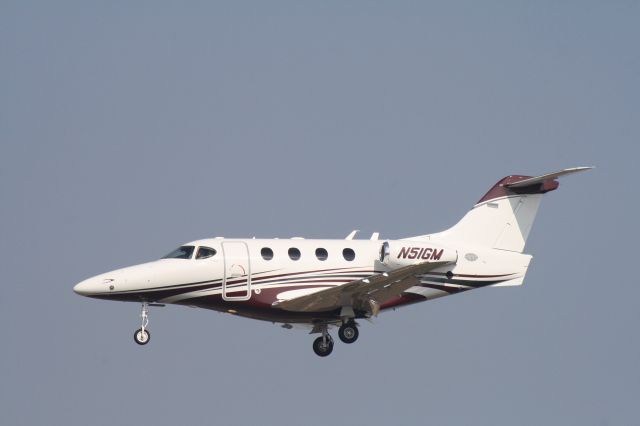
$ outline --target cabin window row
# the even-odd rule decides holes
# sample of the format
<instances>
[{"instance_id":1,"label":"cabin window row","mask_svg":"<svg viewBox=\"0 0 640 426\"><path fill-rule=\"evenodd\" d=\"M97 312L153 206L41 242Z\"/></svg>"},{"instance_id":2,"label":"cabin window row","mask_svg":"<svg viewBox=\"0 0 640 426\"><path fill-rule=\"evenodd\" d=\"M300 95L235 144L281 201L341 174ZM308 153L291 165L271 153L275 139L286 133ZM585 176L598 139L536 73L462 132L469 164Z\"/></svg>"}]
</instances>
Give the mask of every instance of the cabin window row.
<instances>
[{"instance_id":1,"label":"cabin window row","mask_svg":"<svg viewBox=\"0 0 640 426\"><path fill-rule=\"evenodd\" d=\"M217 251L213 248L202 246L198 247L196 251L196 246L182 246L162 258L179 259L192 259L195 251L196 253L195 259L205 259L210 258L216 255ZM324 248L319 247L315 251L315 255L318 260L323 261L327 260L330 257L328 251ZM288 248L288 255L291 260L296 261L302 257L301 251L295 247ZM263 247L261 250L261 255L263 259L268 261L274 259L274 253L272 249L268 247ZM353 249L349 248L344 248L342 251L343 258L348 261L353 261L356 255Z\"/></svg>"},{"instance_id":2,"label":"cabin window row","mask_svg":"<svg viewBox=\"0 0 640 426\"><path fill-rule=\"evenodd\" d=\"M290 259L296 261L300 259L302 255L299 249L294 247L288 248L288 255ZM315 251L315 255L318 260L323 261L327 260L329 256L328 251L323 248L317 248ZM261 255L263 259L268 261L273 259L274 253L272 249L268 247L261 248ZM355 258L355 253L353 249L349 248L345 248L342 252L343 258L348 261L353 261Z\"/></svg>"}]
</instances>

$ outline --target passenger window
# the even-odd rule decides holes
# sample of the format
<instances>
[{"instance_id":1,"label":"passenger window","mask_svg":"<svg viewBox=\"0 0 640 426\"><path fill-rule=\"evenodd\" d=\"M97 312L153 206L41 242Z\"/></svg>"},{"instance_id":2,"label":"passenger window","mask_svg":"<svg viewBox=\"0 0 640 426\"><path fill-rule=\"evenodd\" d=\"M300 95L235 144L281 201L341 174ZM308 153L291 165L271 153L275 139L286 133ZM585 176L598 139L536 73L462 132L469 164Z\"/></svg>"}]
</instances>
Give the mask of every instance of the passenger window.
<instances>
[{"instance_id":1,"label":"passenger window","mask_svg":"<svg viewBox=\"0 0 640 426\"><path fill-rule=\"evenodd\" d=\"M295 248L291 248L288 250L288 254L291 259L292 260L296 261L300 259L301 255L299 249Z\"/></svg>"},{"instance_id":2,"label":"passenger window","mask_svg":"<svg viewBox=\"0 0 640 426\"><path fill-rule=\"evenodd\" d=\"M265 247L261 249L261 255L264 260L272 260L274 256L273 250L267 247Z\"/></svg>"},{"instance_id":3,"label":"passenger window","mask_svg":"<svg viewBox=\"0 0 640 426\"><path fill-rule=\"evenodd\" d=\"M216 250L212 248L202 246L200 247L199 247L196 255L196 259L204 259L212 257L216 255Z\"/></svg>"},{"instance_id":4,"label":"passenger window","mask_svg":"<svg viewBox=\"0 0 640 426\"><path fill-rule=\"evenodd\" d=\"M325 261L328 257L328 253L326 249L322 248L317 248L315 252L315 254L318 260L323 261Z\"/></svg>"},{"instance_id":5,"label":"passenger window","mask_svg":"<svg viewBox=\"0 0 640 426\"><path fill-rule=\"evenodd\" d=\"M345 248L343 251L343 256L345 260L349 261L353 261L355 258L355 251L350 248Z\"/></svg>"},{"instance_id":6,"label":"passenger window","mask_svg":"<svg viewBox=\"0 0 640 426\"><path fill-rule=\"evenodd\" d=\"M195 248L194 246L182 246L163 257L163 259L191 259L192 256Z\"/></svg>"}]
</instances>

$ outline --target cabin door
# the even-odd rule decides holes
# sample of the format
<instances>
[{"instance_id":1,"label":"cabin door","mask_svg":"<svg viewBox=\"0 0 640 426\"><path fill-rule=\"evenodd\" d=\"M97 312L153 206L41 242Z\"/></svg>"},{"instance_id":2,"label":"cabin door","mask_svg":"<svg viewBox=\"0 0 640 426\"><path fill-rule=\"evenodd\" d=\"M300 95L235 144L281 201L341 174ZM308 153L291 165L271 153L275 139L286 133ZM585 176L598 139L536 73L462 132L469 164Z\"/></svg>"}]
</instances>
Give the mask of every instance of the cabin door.
<instances>
[{"instance_id":1,"label":"cabin door","mask_svg":"<svg viewBox=\"0 0 640 426\"><path fill-rule=\"evenodd\" d=\"M230 301L239 301L248 300L251 295L251 271L249 253L248 247L246 243L241 241L229 241L221 243L224 259L224 274L222 288L222 294L223 300Z\"/></svg>"}]
</instances>

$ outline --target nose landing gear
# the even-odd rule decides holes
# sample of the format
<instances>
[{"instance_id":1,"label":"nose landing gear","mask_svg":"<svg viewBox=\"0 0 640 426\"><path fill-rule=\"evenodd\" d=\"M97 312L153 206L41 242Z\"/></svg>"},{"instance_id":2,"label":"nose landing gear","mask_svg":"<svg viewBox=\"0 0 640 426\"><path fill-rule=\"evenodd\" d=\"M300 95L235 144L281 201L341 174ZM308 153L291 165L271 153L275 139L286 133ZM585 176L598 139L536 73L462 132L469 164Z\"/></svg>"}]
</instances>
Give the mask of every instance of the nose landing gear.
<instances>
[{"instance_id":1,"label":"nose landing gear","mask_svg":"<svg viewBox=\"0 0 640 426\"><path fill-rule=\"evenodd\" d=\"M148 330L144 330L141 328L137 330L136 330L134 334L134 340L137 344L142 345L144 345L148 343L150 339L150 333Z\"/></svg>"},{"instance_id":2,"label":"nose landing gear","mask_svg":"<svg viewBox=\"0 0 640 426\"><path fill-rule=\"evenodd\" d=\"M150 339L150 332L146 329L149 321L148 316L149 306L147 302L143 302L140 316L142 321L141 324L141 328L135 331L134 336L134 341L140 345L144 345L148 343Z\"/></svg>"}]
</instances>

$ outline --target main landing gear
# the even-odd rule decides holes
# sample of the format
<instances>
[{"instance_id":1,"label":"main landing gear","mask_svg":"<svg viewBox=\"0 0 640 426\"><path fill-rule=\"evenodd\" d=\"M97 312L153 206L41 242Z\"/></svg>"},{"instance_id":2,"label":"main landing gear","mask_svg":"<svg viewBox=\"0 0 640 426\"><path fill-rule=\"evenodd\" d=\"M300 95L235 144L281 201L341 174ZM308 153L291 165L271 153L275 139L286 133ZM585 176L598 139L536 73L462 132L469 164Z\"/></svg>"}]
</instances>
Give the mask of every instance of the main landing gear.
<instances>
[{"instance_id":1,"label":"main landing gear","mask_svg":"<svg viewBox=\"0 0 640 426\"><path fill-rule=\"evenodd\" d=\"M345 343L350 344L356 341L359 336L359 332L355 323L355 322L351 321L340 326L338 333L340 340Z\"/></svg>"},{"instance_id":2,"label":"main landing gear","mask_svg":"<svg viewBox=\"0 0 640 426\"><path fill-rule=\"evenodd\" d=\"M141 328L135 331L134 336L134 340L137 344L141 345L145 345L149 342L150 338L150 333L147 328L148 323L149 321L148 316L149 306L147 302L143 302L141 312Z\"/></svg>"},{"instance_id":3,"label":"main landing gear","mask_svg":"<svg viewBox=\"0 0 640 426\"><path fill-rule=\"evenodd\" d=\"M331 354L333 350L334 342L328 331L328 325L324 324L320 328L322 336L315 339L313 343L313 349L317 356L325 357ZM359 332L355 322L352 320L341 325L338 332L338 335L341 341L348 344L355 342L358 338Z\"/></svg>"},{"instance_id":4,"label":"main landing gear","mask_svg":"<svg viewBox=\"0 0 640 426\"><path fill-rule=\"evenodd\" d=\"M321 357L325 357L331 354L333 350L334 343L332 337L328 333L326 324L322 329L322 336L314 340L313 345L313 349L316 354Z\"/></svg>"}]
</instances>

